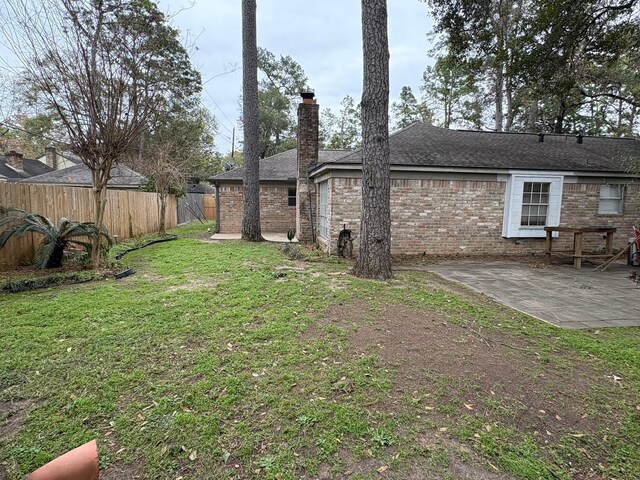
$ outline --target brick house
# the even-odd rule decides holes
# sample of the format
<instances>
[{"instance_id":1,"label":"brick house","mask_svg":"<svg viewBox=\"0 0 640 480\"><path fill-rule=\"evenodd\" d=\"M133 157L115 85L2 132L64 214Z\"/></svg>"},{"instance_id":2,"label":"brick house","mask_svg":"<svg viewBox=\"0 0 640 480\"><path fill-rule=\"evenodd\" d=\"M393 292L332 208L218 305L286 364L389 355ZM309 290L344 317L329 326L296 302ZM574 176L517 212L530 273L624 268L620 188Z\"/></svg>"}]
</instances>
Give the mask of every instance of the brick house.
<instances>
[{"instance_id":1,"label":"brick house","mask_svg":"<svg viewBox=\"0 0 640 480\"><path fill-rule=\"evenodd\" d=\"M622 248L640 219L640 187L635 178L626 171L625 162L640 158L640 142L635 139L546 134L482 132L444 129L420 123L415 123L390 135L392 254L430 254L451 255L540 253L544 250L544 226L569 225L573 226L610 225L618 227L613 247ZM318 106L306 98L299 106L299 122L297 166L297 236L300 241L316 244L327 253L336 253L339 233L345 226L357 238L359 234L361 207L361 150L326 158L318 154ZM568 248L573 238L570 234L559 234L560 247ZM269 209L275 202L261 198L261 209ZM587 241L594 247L603 245L597 235ZM226 192L221 190L218 198L222 204ZM241 183L235 197L241 202ZM311 213L307 200L311 195Z\"/></svg>"},{"instance_id":2,"label":"brick house","mask_svg":"<svg viewBox=\"0 0 640 480\"><path fill-rule=\"evenodd\" d=\"M282 233L296 227L297 209L299 209L297 182L297 149L291 149L259 161L260 181L260 204L261 228L262 232ZM238 168L210 178L216 188L216 232L221 233L237 233L241 231L243 211L243 176L244 168ZM342 150L324 150L319 152L319 156L322 161L329 161L350 152Z\"/></svg>"}]
</instances>

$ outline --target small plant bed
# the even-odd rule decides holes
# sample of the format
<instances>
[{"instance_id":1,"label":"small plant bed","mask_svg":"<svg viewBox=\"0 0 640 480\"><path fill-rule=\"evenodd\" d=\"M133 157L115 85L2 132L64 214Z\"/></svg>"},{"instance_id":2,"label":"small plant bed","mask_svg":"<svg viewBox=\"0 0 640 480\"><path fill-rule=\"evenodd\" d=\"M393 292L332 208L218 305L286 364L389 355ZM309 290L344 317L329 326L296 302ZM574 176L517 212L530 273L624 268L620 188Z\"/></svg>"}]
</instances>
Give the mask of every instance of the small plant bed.
<instances>
[{"instance_id":1,"label":"small plant bed","mask_svg":"<svg viewBox=\"0 0 640 480\"><path fill-rule=\"evenodd\" d=\"M45 288L90 282L90 281L101 280L105 278L105 273L86 270L80 271L57 272L53 273L49 271L35 270L27 276L19 276L6 280L0 281L0 293L15 293Z\"/></svg>"}]
</instances>

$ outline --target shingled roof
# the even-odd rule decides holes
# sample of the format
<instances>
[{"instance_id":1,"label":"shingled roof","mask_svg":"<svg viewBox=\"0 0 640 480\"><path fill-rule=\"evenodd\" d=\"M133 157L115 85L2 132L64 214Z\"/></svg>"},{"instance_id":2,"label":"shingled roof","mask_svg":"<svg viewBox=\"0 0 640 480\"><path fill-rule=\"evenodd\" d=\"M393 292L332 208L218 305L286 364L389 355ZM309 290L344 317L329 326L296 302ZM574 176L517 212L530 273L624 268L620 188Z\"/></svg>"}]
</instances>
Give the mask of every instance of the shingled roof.
<instances>
[{"instance_id":1,"label":"shingled roof","mask_svg":"<svg viewBox=\"0 0 640 480\"><path fill-rule=\"evenodd\" d=\"M53 171L50 168L48 173L22 180L20 182L27 183L53 184L60 185L80 186L87 187L92 186L92 176L91 171L85 164L79 164L65 169ZM108 183L108 187L132 188L136 188L145 182L145 178L140 174L123 165L115 165L111 171L111 177Z\"/></svg>"},{"instance_id":2,"label":"shingled roof","mask_svg":"<svg viewBox=\"0 0 640 480\"><path fill-rule=\"evenodd\" d=\"M295 181L297 174L297 149L293 149L259 160L259 177L260 181ZM348 150L319 150L318 154L319 158L319 163L334 162L351 152ZM242 181L243 177L244 167L236 169L211 177L209 181Z\"/></svg>"},{"instance_id":3,"label":"shingled roof","mask_svg":"<svg viewBox=\"0 0 640 480\"><path fill-rule=\"evenodd\" d=\"M596 172L611 173L625 171L623 161L628 158L640 158L640 142L634 139L584 136L581 143L577 143L576 135L545 134L543 143L539 141L538 134L485 132L445 129L416 122L390 136L390 165L399 166L458 168L542 170ZM321 161L314 171L331 164L352 165L362 164L362 150L358 150L336 159Z\"/></svg>"},{"instance_id":4,"label":"shingled roof","mask_svg":"<svg viewBox=\"0 0 640 480\"><path fill-rule=\"evenodd\" d=\"M22 171L14 169L6 163L6 157L0 155L0 177L4 177L10 180L16 180L23 179L53 171L52 169L46 165L36 160L22 158L23 165L23 169Z\"/></svg>"}]
</instances>

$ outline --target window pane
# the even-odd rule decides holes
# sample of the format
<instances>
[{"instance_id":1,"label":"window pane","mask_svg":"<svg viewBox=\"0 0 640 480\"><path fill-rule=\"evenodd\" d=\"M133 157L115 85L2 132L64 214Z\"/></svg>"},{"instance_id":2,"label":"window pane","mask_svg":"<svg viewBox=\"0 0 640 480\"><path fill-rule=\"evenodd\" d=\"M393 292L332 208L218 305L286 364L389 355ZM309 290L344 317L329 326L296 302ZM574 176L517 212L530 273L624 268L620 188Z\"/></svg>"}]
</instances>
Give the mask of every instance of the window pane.
<instances>
[{"instance_id":1,"label":"window pane","mask_svg":"<svg viewBox=\"0 0 640 480\"><path fill-rule=\"evenodd\" d=\"M623 209L624 185L602 185L600 188L600 196L598 212L600 214L618 214L622 213Z\"/></svg>"},{"instance_id":2,"label":"window pane","mask_svg":"<svg viewBox=\"0 0 640 480\"><path fill-rule=\"evenodd\" d=\"M546 225L546 220L548 211L550 183L536 182L525 182L523 188L523 198L521 216L521 226L542 226Z\"/></svg>"}]
</instances>

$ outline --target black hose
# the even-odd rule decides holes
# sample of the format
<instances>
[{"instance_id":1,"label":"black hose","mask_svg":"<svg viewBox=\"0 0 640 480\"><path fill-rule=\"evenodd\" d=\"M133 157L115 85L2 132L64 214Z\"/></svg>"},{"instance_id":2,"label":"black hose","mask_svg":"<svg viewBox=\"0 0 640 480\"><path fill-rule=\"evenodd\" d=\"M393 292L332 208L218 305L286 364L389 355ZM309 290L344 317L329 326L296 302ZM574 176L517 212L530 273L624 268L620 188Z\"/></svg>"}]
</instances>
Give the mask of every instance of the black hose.
<instances>
[{"instance_id":1,"label":"black hose","mask_svg":"<svg viewBox=\"0 0 640 480\"><path fill-rule=\"evenodd\" d=\"M137 272L132 268L129 268L121 272L114 274L114 278L117 279L121 279L127 277Z\"/></svg>"},{"instance_id":2,"label":"black hose","mask_svg":"<svg viewBox=\"0 0 640 480\"><path fill-rule=\"evenodd\" d=\"M169 236L164 238L152 240L136 246L130 247L115 256L115 260L120 260L126 253L146 247L153 244L171 241L178 239L178 236Z\"/></svg>"}]
</instances>

